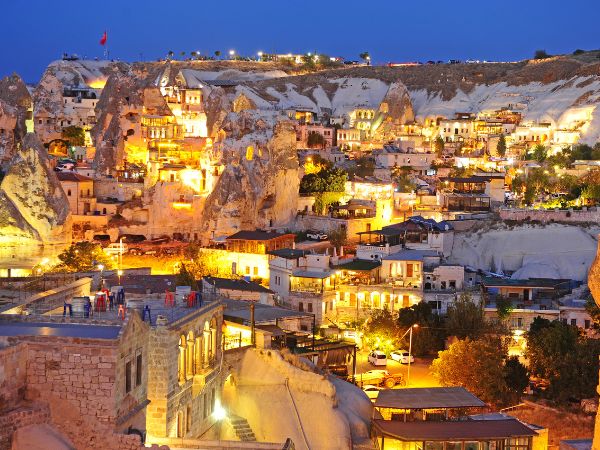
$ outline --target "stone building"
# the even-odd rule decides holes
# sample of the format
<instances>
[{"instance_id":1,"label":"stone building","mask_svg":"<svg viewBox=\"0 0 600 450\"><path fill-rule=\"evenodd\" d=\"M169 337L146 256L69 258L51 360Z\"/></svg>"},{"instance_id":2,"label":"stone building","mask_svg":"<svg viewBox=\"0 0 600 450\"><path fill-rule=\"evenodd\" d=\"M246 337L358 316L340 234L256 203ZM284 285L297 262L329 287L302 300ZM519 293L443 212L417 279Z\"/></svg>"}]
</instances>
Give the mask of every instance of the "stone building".
<instances>
[{"instance_id":1,"label":"stone building","mask_svg":"<svg viewBox=\"0 0 600 450\"><path fill-rule=\"evenodd\" d=\"M37 316L4 316L0 328L0 377L1 417L12 417L0 433L0 448L9 448L13 432L20 427L33 424L47 424L53 427L77 448L89 448L94 445L107 449L139 449L142 445L140 437L145 426L145 408L147 404L146 369L148 354L148 326L134 313L119 324L99 320L92 323L62 323L50 317ZM30 411L25 421L19 411ZM134 430L138 434L129 434Z\"/></svg>"},{"instance_id":2,"label":"stone building","mask_svg":"<svg viewBox=\"0 0 600 450\"><path fill-rule=\"evenodd\" d=\"M221 330L223 323L222 307L220 302L212 300L195 309L176 307L170 315L158 316L152 329L149 342L150 354L148 373L148 400L146 429L147 433L147 443L152 443L154 438L184 438L198 437L208 430L215 422L213 413L220 400L223 379L222 364Z\"/></svg>"}]
</instances>

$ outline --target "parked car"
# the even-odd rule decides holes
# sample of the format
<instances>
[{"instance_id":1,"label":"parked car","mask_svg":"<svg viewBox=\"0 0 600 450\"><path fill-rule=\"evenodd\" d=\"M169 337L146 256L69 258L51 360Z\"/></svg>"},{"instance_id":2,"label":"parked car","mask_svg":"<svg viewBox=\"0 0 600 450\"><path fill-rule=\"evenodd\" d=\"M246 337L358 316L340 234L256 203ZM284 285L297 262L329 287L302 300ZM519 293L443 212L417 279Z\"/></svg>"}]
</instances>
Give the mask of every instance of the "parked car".
<instances>
[{"instance_id":1,"label":"parked car","mask_svg":"<svg viewBox=\"0 0 600 450\"><path fill-rule=\"evenodd\" d=\"M373 385L363 385L362 389L369 398L372 401L378 398L379 393L382 389L383 388Z\"/></svg>"},{"instance_id":2,"label":"parked car","mask_svg":"<svg viewBox=\"0 0 600 450\"><path fill-rule=\"evenodd\" d=\"M375 366L386 366L387 364L387 358L385 353L378 350L374 350L369 353L368 358L367 358L369 363Z\"/></svg>"},{"instance_id":3,"label":"parked car","mask_svg":"<svg viewBox=\"0 0 600 450\"><path fill-rule=\"evenodd\" d=\"M405 380L401 374L390 374L386 369L375 369L356 375L356 384L361 387L368 385L380 386L384 386L387 388L391 388L397 385L401 386L405 386Z\"/></svg>"},{"instance_id":4,"label":"parked car","mask_svg":"<svg viewBox=\"0 0 600 450\"><path fill-rule=\"evenodd\" d=\"M328 239L328 235L324 233L315 231L308 231L306 235L308 239L320 241L324 241Z\"/></svg>"},{"instance_id":5,"label":"parked car","mask_svg":"<svg viewBox=\"0 0 600 450\"><path fill-rule=\"evenodd\" d=\"M390 358L393 360L398 362L402 364L406 364L410 363L414 363L414 356L410 354L407 350L397 350L390 353Z\"/></svg>"}]
</instances>

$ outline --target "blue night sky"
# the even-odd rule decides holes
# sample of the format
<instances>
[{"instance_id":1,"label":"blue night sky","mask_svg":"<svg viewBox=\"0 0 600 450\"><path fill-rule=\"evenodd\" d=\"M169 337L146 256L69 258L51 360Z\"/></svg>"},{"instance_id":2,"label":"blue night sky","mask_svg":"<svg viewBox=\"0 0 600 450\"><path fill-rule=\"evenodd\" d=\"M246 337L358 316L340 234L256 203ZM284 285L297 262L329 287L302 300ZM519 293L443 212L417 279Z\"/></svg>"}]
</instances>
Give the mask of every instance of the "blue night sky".
<instances>
[{"instance_id":1,"label":"blue night sky","mask_svg":"<svg viewBox=\"0 0 600 450\"><path fill-rule=\"evenodd\" d=\"M568 53L578 48L587 49L600 48L600 2L596 0L542 0L468 1L412 0L348 1L326 0L315 1L265 0L246 1L158 0L2 0L2 12L0 77L17 71L28 82L36 82L50 61L60 58L63 52L76 53L90 58L103 56L98 41L106 28L111 57L127 61L163 58L170 49L176 52L199 50L204 54L234 49L241 54L255 55L257 51L288 53L315 51L358 60L358 52L369 51L375 64L391 61L466 59L515 60L530 57L536 49L544 49L549 53Z\"/></svg>"}]
</instances>

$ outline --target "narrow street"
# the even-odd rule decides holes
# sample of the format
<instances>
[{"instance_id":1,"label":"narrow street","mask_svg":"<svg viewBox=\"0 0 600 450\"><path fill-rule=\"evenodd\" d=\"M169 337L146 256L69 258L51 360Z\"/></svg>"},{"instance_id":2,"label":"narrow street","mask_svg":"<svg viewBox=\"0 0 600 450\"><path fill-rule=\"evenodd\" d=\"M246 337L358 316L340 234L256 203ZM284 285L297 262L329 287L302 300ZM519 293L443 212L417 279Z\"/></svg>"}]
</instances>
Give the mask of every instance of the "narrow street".
<instances>
[{"instance_id":1,"label":"narrow street","mask_svg":"<svg viewBox=\"0 0 600 450\"><path fill-rule=\"evenodd\" d=\"M433 358L416 358L414 363L410 364L410 380L408 380L408 365L397 362L390 359L387 360L387 366L374 366L368 363L367 359L368 351L361 351L357 353L357 364L356 371L357 375L374 369L386 369L392 374L402 374L407 383L407 387L435 387L440 386L432 375L429 370ZM349 370L353 369L350 365Z\"/></svg>"}]
</instances>

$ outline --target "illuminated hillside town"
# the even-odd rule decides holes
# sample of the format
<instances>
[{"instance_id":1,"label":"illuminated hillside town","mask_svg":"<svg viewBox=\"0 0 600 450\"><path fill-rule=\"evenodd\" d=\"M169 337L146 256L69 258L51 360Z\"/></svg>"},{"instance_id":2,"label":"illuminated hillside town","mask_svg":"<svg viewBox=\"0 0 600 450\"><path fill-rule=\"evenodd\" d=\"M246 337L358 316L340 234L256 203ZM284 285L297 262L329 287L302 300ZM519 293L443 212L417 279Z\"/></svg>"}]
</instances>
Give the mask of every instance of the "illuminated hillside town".
<instances>
[{"instance_id":1,"label":"illuminated hillside town","mask_svg":"<svg viewBox=\"0 0 600 450\"><path fill-rule=\"evenodd\" d=\"M569 450L600 449L600 425L596 426L600 340L600 247L600 50L553 55L539 49L530 59L506 62L476 60L386 61L367 51L348 57L314 52L168 51L159 58L125 61L110 57L106 31L94 58L65 53L30 84L14 73L0 82L0 449L178 449Z\"/></svg>"}]
</instances>

